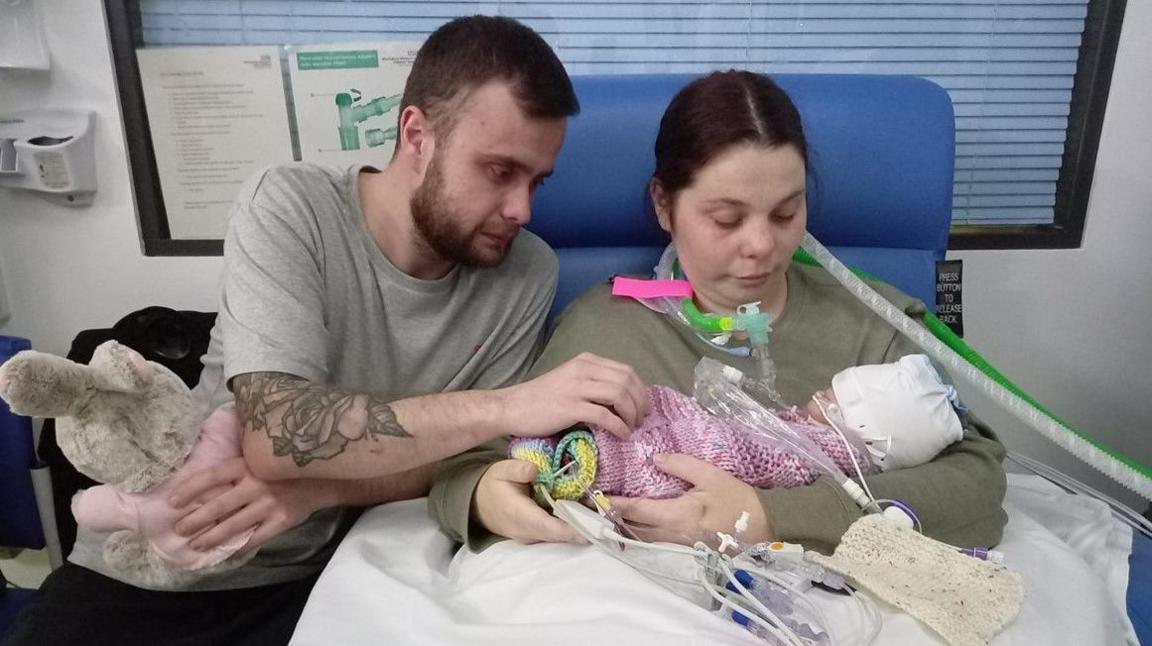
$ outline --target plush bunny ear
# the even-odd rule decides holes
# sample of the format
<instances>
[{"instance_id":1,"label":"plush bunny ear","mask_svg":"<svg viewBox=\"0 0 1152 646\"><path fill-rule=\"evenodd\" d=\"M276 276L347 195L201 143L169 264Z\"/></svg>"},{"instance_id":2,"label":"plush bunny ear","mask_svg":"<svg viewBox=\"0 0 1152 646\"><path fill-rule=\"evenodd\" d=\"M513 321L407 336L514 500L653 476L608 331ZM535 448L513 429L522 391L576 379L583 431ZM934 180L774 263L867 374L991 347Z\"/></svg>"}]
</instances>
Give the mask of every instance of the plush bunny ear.
<instances>
[{"instance_id":1,"label":"plush bunny ear","mask_svg":"<svg viewBox=\"0 0 1152 646\"><path fill-rule=\"evenodd\" d=\"M73 416L83 409L97 391L136 393L144 391L153 381L155 370L144 358L134 351L114 341L108 341L96 348L91 364L87 366L57 356L30 350L20 352L0 367L0 395L17 414L41 417L60 417Z\"/></svg>"},{"instance_id":2,"label":"plush bunny ear","mask_svg":"<svg viewBox=\"0 0 1152 646\"><path fill-rule=\"evenodd\" d=\"M0 366L0 395L16 414L41 417L58 417L74 415L86 405L93 392L94 382L92 372L88 367L57 356L30 350L19 353Z\"/></svg>"},{"instance_id":3,"label":"plush bunny ear","mask_svg":"<svg viewBox=\"0 0 1152 646\"><path fill-rule=\"evenodd\" d=\"M89 365L93 371L97 386L100 390L130 393L140 392L151 386L156 370L137 352L113 340L109 340L96 348Z\"/></svg>"}]
</instances>

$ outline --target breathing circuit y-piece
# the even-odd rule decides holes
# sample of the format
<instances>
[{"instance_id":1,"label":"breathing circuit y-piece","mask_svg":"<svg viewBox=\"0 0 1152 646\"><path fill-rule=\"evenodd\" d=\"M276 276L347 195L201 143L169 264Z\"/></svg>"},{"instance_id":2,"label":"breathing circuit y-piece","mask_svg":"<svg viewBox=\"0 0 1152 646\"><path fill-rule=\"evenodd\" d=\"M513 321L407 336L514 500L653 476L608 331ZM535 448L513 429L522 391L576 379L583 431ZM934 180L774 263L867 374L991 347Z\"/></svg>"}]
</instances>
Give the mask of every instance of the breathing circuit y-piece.
<instances>
[{"instance_id":1,"label":"breathing circuit y-piece","mask_svg":"<svg viewBox=\"0 0 1152 646\"><path fill-rule=\"evenodd\" d=\"M712 334L728 334L734 332L742 332L746 333L752 346L766 346L769 341L771 316L766 312L759 311L759 301L744 304L739 306L735 315L730 316L702 313L691 298L685 298L680 301L680 311L687 323L697 331Z\"/></svg>"},{"instance_id":2,"label":"breathing circuit y-piece","mask_svg":"<svg viewBox=\"0 0 1152 646\"><path fill-rule=\"evenodd\" d=\"M681 278L674 246L668 245L654 271L654 280L640 280L624 277L614 277L612 292L614 296L625 296L634 298L654 310L671 316L700 334L718 337L725 340L709 339L722 346L733 332L742 332L747 334L751 348L761 348L761 354L765 354L771 330L771 318L769 314L760 310L760 301L750 302L739 306L733 315L703 313L693 301L694 294L690 284Z\"/></svg>"},{"instance_id":3,"label":"breathing circuit y-piece","mask_svg":"<svg viewBox=\"0 0 1152 646\"><path fill-rule=\"evenodd\" d=\"M737 309L737 313L735 317L736 329L747 333L751 345L755 347L761 347L768 345L771 330L770 321L770 315L766 312L761 312L759 308L760 301L740 305Z\"/></svg>"}]
</instances>

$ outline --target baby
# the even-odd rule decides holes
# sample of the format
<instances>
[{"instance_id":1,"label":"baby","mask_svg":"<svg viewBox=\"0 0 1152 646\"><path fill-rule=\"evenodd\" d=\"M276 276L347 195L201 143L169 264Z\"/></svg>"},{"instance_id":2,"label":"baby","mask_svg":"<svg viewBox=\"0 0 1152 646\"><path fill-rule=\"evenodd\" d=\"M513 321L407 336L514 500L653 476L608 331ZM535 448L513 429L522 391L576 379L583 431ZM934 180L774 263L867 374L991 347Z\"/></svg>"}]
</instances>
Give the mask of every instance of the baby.
<instances>
[{"instance_id":1,"label":"baby","mask_svg":"<svg viewBox=\"0 0 1152 646\"><path fill-rule=\"evenodd\" d=\"M757 439L738 424L719 419L701 408L695 400L665 386L651 386L648 390L651 411L629 440L623 440L598 427L543 439L513 438L509 456L534 462L541 471L537 479L557 499L578 499L587 489L631 497L666 498L681 495L691 484L660 471L651 457L661 453L683 453L711 463L756 488L795 487L812 483L822 472L814 463L788 450ZM890 364L851 367L835 374L830 388L815 395L804 412L793 410L772 411L789 427L806 436L848 475L856 475L855 461L865 475L925 463L962 436L962 425L954 406L955 390L944 382L925 355L910 355ZM848 437L843 440L826 418L826 413Z\"/></svg>"}]
</instances>

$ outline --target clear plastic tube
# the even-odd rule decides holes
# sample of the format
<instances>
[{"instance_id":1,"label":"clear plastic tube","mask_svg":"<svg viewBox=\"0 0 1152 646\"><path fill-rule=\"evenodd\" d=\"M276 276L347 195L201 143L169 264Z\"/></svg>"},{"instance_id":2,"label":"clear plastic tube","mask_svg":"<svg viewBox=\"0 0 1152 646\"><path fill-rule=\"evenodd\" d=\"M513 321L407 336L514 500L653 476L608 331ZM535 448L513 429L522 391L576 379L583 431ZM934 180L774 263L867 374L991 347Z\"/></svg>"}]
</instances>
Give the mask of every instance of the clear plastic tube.
<instances>
[{"instance_id":1,"label":"clear plastic tube","mask_svg":"<svg viewBox=\"0 0 1152 646\"><path fill-rule=\"evenodd\" d=\"M806 233L802 248L860 301L892 325L938 362L955 377L963 380L982 392L1028 426L1122 485L1152 501L1152 479L1091 443L1075 431L1046 414L1009 389L986 375L982 371L919 325L855 275L809 233Z\"/></svg>"},{"instance_id":2,"label":"clear plastic tube","mask_svg":"<svg viewBox=\"0 0 1152 646\"><path fill-rule=\"evenodd\" d=\"M772 448L785 450L815 466L836 481L863 510L878 510L869 493L847 476L831 458L805 434L760 404L742 389L743 373L736 369L704 356L695 368L694 397L705 410L718 417L738 423L752 439Z\"/></svg>"},{"instance_id":3,"label":"clear plastic tube","mask_svg":"<svg viewBox=\"0 0 1152 646\"><path fill-rule=\"evenodd\" d=\"M752 356L756 361L758 372L758 377L752 380L747 384L746 389L754 392L758 391L763 394L761 401L771 402L778 406L786 408L787 406L775 387L776 373L776 367L766 344L753 346Z\"/></svg>"},{"instance_id":4,"label":"clear plastic tube","mask_svg":"<svg viewBox=\"0 0 1152 646\"><path fill-rule=\"evenodd\" d=\"M640 301L651 309L669 316L678 322L694 330L697 334L717 347L725 347L733 332L747 332L749 343L749 355L754 359L757 373L749 382L748 386L761 400L782 407L788 407L775 388L776 370L769 349L769 334L771 329L767 314L759 311L759 302L742 304L734 317L724 317L724 325L719 325L717 317L700 313L692 302L671 298L660 298ZM675 278L676 251L674 245L667 245L653 271L654 277L659 280L669 280ZM717 325L705 324L704 318L709 322Z\"/></svg>"},{"instance_id":5,"label":"clear plastic tube","mask_svg":"<svg viewBox=\"0 0 1152 646\"><path fill-rule=\"evenodd\" d=\"M761 405L739 387L743 375L740 371L706 357L700 360L695 369L694 399L712 415L741 424L752 438L774 448L782 448L815 465L822 471L841 482L848 479L833 460L804 434Z\"/></svg>"},{"instance_id":6,"label":"clear plastic tube","mask_svg":"<svg viewBox=\"0 0 1152 646\"><path fill-rule=\"evenodd\" d=\"M1013 451L1008 451L1008 458L1039 476L1066 490L1079 495L1085 495L1101 501L1110 507L1113 517L1146 536L1152 539L1152 522L1125 504L1101 492L1074 478L1038 461Z\"/></svg>"}]
</instances>

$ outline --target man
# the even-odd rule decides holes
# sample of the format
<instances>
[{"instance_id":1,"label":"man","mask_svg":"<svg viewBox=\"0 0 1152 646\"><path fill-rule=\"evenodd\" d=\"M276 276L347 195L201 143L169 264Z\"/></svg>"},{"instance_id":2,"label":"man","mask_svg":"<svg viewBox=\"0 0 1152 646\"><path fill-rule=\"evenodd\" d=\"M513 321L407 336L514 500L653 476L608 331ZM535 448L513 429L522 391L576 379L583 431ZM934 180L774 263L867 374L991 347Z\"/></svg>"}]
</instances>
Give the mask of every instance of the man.
<instances>
[{"instance_id":1,"label":"man","mask_svg":"<svg viewBox=\"0 0 1152 646\"><path fill-rule=\"evenodd\" d=\"M244 457L193 476L178 487L171 502L189 510L176 527L203 550L256 526L250 545L263 546L251 562L233 571L204 577L185 592L149 591L109 578L98 547L103 536L81 535L69 563L48 578L43 602L25 617L12 643L286 643L316 577L356 515L351 507L425 495L433 462L505 434L548 435L579 421L601 424L625 437L645 412L644 388L630 368L595 357L581 357L529 383L518 383L533 359L556 283L556 258L541 240L519 230L529 219L532 193L550 173L564 137L566 121L579 107L562 64L540 36L511 19L478 17L454 20L433 33L417 55L402 101L397 148L388 167L336 170L301 163L264 171L243 190L230 218L219 318L195 395L202 414L233 398L243 429ZM535 533L561 540L574 538L567 526L545 515L535 515ZM530 469L510 469L504 486L524 488L535 475Z\"/></svg>"}]
</instances>

